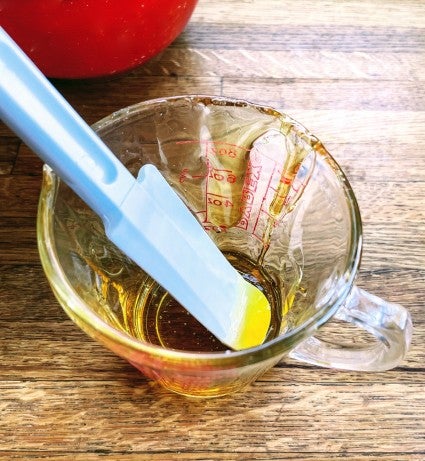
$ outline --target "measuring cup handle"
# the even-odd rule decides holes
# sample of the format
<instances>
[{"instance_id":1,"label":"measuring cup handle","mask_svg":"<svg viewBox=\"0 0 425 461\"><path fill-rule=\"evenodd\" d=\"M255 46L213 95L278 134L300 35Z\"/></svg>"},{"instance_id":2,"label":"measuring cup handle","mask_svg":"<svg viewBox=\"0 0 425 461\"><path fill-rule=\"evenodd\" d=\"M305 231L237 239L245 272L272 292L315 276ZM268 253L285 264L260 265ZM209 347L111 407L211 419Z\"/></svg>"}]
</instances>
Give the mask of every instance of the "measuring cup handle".
<instances>
[{"instance_id":1,"label":"measuring cup handle","mask_svg":"<svg viewBox=\"0 0 425 461\"><path fill-rule=\"evenodd\" d=\"M352 344L341 344L322 341L313 336L309 338L296 347L290 354L292 358L320 366L341 369L360 371L384 371L395 367L402 361L409 347L412 333L412 322L409 312L400 305L389 303L359 288L354 286L344 305L339 310L333 318L357 325L376 337L374 342L360 345L355 343L355 337Z\"/></svg>"}]
</instances>

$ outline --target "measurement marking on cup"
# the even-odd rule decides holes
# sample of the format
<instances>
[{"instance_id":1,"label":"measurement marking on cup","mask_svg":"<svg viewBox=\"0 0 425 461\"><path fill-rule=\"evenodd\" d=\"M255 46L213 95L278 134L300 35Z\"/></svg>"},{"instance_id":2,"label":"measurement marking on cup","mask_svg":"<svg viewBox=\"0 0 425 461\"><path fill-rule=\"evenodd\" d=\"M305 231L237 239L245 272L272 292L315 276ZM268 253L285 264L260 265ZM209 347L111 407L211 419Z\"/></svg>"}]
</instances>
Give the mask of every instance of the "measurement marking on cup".
<instances>
[{"instance_id":1,"label":"measurement marking on cup","mask_svg":"<svg viewBox=\"0 0 425 461\"><path fill-rule=\"evenodd\" d=\"M206 164L208 175L205 181L205 207L206 211L205 216L206 221L210 222L216 226L233 226L238 219L238 212L233 202L235 185L242 180L241 173L238 169L240 153L247 150L231 143L218 141L213 142L209 141L205 143L200 144L206 148L201 152L206 160Z\"/></svg>"},{"instance_id":2,"label":"measurement marking on cup","mask_svg":"<svg viewBox=\"0 0 425 461\"><path fill-rule=\"evenodd\" d=\"M242 191L242 202L241 206L242 216L237 226L245 230L249 230L254 237L262 242L264 229L258 227L264 221L261 216L267 216L267 220L272 219L268 209L269 205L277 190L272 186L281 176L281 171L275 159L266 155L254 147L251 151L247 166L247 171ZM256 213L255 217L251 213Z\"/></svg>"},{"instance_id":3,"label":"measurement marking on cup","mask_svg":"<svg viewBox=\"0 0 425 461\"><path fill-rule=\"evenodd\" d=\"M207 147L203 155L207 156L210 154L218 156L226 156L230 158L238 158L238 149L249 153L250 149L236 144L223 141L194 140L186 140L184 141L177 141L176 145L192 144L196 144ZM223 147L216 147L221 146Z\"/></svg>"},{"instance_id":4,"label":"measurement marking on cup","mask_svg":"<svg viewBox=\"0 0 425 461\"><path fill-rule=\"evenodd\" d=\"M238 177L234 174L233 170L227 169L218 169L214 167L211 168L209 168L209 177L217 181L222 181L227 182L231 184L235 183Z\"/></svg>"},{"instance_id":5,"label":"measurement marking on cup","mask_svg":"<svg viewBox=\"0 0 425 461\"><path fill-rule=\"evenodd\" d=\"M209 205L221 206L228 207L233 207L233 203L228 197L215 194L208 193L207 201Z\"/></svg>"},{"instance_id":6,"label":"measurement marking on cup","mask_svg":"<svg viewBox=\"0 0 425 461\"><path fill-rule=\"evenodd\" d=\"M203 199L204 205L196 212L206 230L238 227L247 231L260 241L264 240L265 224L271 229L279 225L284 217L290 210L290 205L304 186L303 180L295 181L296 171L292 169L289 175L286 167L282 163L282 158L276 150L268 150L269 145L260 142L248 148L224 141L198 140L187 140L175 142L180 145L199 145L199 157L204 159L204 163L200 165L201 170L191 172L189 168L183 168L179 175L179 183L192 180L197 181L201 180L204 191ZM283 213L276 214L280 209Z\"/></svg>"}]
</instances>

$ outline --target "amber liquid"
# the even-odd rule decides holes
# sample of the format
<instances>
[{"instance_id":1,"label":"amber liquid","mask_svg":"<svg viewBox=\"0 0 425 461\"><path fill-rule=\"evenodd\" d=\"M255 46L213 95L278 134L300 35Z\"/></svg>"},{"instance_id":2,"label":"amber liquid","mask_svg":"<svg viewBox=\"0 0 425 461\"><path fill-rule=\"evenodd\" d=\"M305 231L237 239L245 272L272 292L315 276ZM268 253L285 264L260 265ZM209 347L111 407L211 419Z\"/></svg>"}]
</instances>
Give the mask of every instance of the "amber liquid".
<instances>
[{"instance_id":1,"label":"amber liquid","mask_svg":"<svg viewBox=\"0 0 425 461\"><path fill-rule=\"evenodd\" d=\"M144 283L135 296L126 296L126 301L123 306L123 327L132 337L169 349L197 352L224 352L230 348L223 344L202 325L166 291L151 278L148 283ZM257 265L239 253L224 253L230 262L246 280L253 284L264 293L270 304L272 312L272 319L266 340L273 338L278 334L281 321L279 309L281 302L277 291L272 280L258 269Z\"/></svg>"}]
</instances>

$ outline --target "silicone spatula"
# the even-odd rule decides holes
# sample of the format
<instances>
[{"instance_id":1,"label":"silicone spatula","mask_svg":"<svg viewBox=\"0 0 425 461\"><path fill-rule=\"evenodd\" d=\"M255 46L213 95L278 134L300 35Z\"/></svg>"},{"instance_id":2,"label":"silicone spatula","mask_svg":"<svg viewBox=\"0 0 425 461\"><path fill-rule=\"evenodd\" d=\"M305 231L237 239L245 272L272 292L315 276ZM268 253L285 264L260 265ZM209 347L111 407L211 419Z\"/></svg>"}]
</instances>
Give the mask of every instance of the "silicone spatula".
<instances>
[{"instance_id":1,"label":"silicone spatula","mask_svg":"<svg viewBox=\"0 0 425 461\"><path fill-rule=\"evenodd\" d=\"M2 28L0 28L0 118L90 206L102 219L107 237L129 257L149 274L223 343L234 349L241 349L258 345L264 341L270 322L270 307L262 292L249 283L232 267L181 200L153 165L145 165L140 169L137 179L132 175L57 91Z\"/></svg>"}]
</instances>

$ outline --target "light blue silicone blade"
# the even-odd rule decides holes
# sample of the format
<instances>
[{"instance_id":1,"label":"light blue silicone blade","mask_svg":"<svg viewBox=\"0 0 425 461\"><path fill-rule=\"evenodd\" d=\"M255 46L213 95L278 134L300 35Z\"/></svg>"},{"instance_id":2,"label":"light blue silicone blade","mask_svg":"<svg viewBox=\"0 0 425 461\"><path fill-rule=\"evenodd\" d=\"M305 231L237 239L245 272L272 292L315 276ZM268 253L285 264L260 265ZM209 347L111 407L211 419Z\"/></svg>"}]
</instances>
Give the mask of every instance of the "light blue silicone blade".
<instances>
[{"instance_id":1,"label":"light blue silicone blade","mask_svg":"<svg viewBox=\"0 0 425 461\"><path fill-rule=\"evenodd\" d=\"M235 269L231 266L180 199L153 165L142 167L136 180L10 38L0 26L0 118L70 186L103 220L106 232L111 241L155 279L159 283L221 341L233 348L238 322L242 316L240 295L245 282Z\"/></svg>"}]
</instances>

